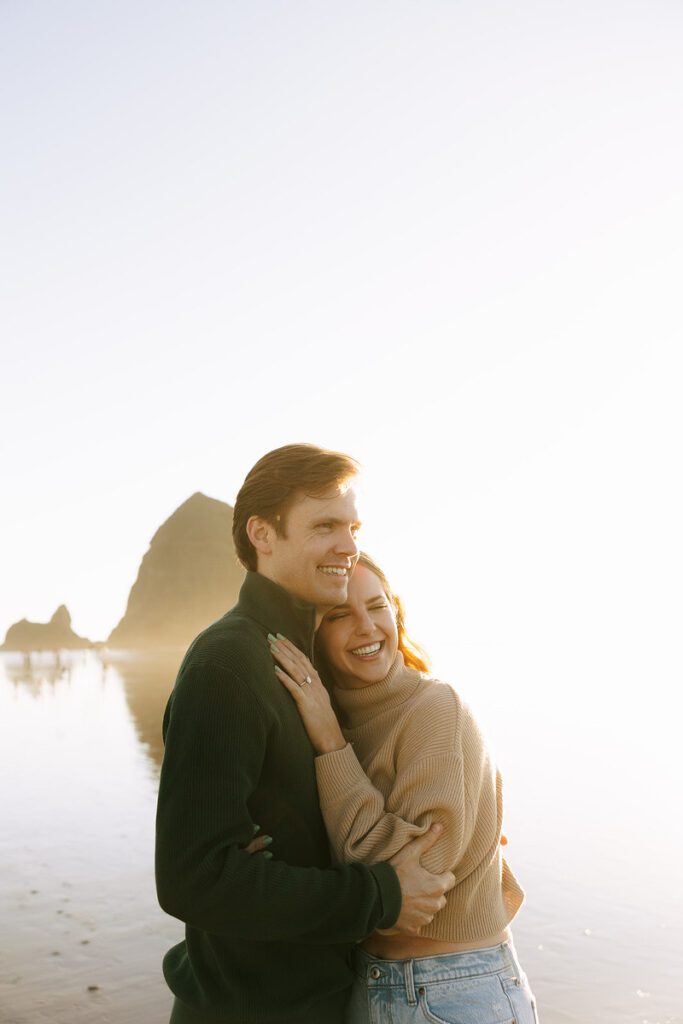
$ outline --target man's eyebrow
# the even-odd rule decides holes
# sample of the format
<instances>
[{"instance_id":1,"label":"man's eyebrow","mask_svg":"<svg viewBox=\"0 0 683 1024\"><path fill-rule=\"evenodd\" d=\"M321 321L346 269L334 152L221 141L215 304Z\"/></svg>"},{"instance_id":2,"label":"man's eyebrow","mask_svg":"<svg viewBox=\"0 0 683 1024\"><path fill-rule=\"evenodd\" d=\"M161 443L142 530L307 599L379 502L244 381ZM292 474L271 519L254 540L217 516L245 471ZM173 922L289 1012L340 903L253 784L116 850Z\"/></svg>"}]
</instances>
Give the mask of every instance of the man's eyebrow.
<instances>
[{"instance_id":1,"label":"man's eyebrow","mask_svg":"<svg viewBox=\"0 0 683 1024\"><path fill-rule=\"evenodd\" d=\"M314 526L326 524L339 525L344 525L350 521L338 517L328 516L322 516L311 521L310 525ZM362 523L358 520L351 521L351 525L357 528L361 528Z\"/></svg>"}]
</instances>

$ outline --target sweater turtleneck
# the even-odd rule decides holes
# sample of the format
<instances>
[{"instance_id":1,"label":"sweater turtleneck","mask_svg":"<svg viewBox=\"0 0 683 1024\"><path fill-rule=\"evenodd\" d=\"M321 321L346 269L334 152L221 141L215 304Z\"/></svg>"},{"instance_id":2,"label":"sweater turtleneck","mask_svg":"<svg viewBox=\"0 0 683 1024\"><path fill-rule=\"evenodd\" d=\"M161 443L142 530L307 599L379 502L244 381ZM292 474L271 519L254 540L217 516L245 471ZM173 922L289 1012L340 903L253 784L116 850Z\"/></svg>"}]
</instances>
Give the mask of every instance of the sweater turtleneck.
<instances>
[{"instance_id":1,"label":"sweater turtleneck","mask_svg":"<svg viewBox=\"0 0 683 1024\"><path fill-rule=\"evenodd\" d=\"M403 704L412 697L421 682L421 676L418 671L406 666L402 652L398 651L390 669L386 676L378 682L351 688L334 686L333 690L334 698L342 715L344 728L355 729L360 728L380 714Z\"/></svg>"},{"instance_id":2,"label":"sweater turtleneck","mask_svg":"<svg viewBox=\"0 0 683 1024\"><path fill-rule=\"evenodd\" d=\"M450 685L407 666L399 652L386 676L378 682L355 688L333 687L346 747L316 757L316 772L322 812L336 861L372 864L391 859L408 841L426 833L432 823L439 822L444 830L420 863L435 874L452 869L457 883L447 896L447 904L420 933L424 937L450 942L479 942L502 932L517 913L524 894L503 856L500 847L503 810L501 780L470 710Z\"/></svg>"}]
</instances>

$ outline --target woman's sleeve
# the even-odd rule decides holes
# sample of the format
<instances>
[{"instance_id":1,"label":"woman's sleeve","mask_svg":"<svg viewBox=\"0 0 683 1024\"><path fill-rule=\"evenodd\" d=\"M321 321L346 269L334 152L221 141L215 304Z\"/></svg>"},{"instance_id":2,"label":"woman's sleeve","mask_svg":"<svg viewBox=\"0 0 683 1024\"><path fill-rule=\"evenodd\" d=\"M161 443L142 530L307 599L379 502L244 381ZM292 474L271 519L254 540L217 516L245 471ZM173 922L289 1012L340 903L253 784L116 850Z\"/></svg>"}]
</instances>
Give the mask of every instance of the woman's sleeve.
<instances>
[{"instance_id":1,"label":"woman's sleeve","mask_svg":"<svg viewBox=\"0 0 683 1024\"><path fill-rule=\"evenodd\" d=\"M435 683L407 717L396 742L390 774L383 777L379 768L374 777L377 785L367 776L350 743L341 750L318 756L315 763L322 812L334 854L340 862L359 861L370 863L388 860L414 837L424 834L434 822L443 825L443 833L421 862L434 873L456 869L469 847L478 818L483 811L482 798L492 785L491 774L495 772L482 736L472 715L451 687L443 683ZM485 828L486 834L497 827L493 819Z\"/></svg>"},{"instance_id":2,"label":"woman's sleeve","mask_svg":"<svg viewBox=\"0 0 683 1024\"><path fill-rule=\"evenodd\" d=\"M421 861L427 869L437 873L453 869L470 840L474 818L464 785L462 759L456 752L427 755L399 770L387 798L373 785L360 764L351 745L347 744L344 749L316 757L316 772L322 812L334 854L339 862L359 861L369 863L388 860L412 839L425 833L433 823L443 824L444 832Z\"/></svg>"}]
</instances>

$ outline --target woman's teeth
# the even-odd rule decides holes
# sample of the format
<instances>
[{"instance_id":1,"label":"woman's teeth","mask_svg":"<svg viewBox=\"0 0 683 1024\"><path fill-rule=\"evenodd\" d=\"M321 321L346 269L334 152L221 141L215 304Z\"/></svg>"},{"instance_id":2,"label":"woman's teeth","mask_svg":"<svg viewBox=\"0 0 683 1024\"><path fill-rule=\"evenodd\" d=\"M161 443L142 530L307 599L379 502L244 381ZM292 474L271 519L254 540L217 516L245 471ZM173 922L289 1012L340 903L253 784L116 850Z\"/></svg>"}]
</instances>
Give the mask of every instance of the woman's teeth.
<instances>
[{"instance_id":1,"label":"woman's teeth","mask_svg":"<svg viewBox=\"0 0 683 1024\"><path fill-rule=\"evenodd\" d=\"M377 642L370 645L356 649L351 651L352 654L358 656L369 656L378 652L381 647L381 642Z\"/></svg>"},{"instance_id":2,"label":"woman's teeth","mask_svg":"<svg viewBox=\"0 0 683 1024\"><path fill-rule=\"evenodd\" d=\"M348 571L347 569L342 567L326 566L320 566L319 568L322 572L330 575L345 576L347 575Z\"/></svg>"}]
</instances>

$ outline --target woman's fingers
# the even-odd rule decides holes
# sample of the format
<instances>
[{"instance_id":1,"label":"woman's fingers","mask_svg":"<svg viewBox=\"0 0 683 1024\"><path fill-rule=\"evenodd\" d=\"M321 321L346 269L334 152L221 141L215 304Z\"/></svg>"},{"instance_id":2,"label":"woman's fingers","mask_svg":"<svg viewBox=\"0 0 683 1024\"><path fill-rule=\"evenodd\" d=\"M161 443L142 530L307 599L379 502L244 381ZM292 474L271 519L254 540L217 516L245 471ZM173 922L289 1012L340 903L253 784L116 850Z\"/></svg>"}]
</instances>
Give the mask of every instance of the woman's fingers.
<instances>
[{"instance_id":1,"label":"woman's fingers","mask_svg":"<svg viewBox=\"0 0 683 1024\"><path fill-rule=\"evenodd\" d=\"M290 648L286 649L281 641L270 640L271 653L276 661L278 661L290 678L298 685L309 685L306 680L317 683L319 677L310 662L293 647L294 654Z\"/></svg>"},{"instance_id":2,"label":"woman's fingers","mask_svg":"<svg viewBox=\"0 0 683 1024\"><path fill-rule=\"evenodd\" d=\"M274 635L269 633L268 637L270 644L275 644L280 650L284 651L295 664L300 666L308 673L313 670L313 666L305 654L285 637L281 634Z\"/></svg>"},{"instance_id":3,"label":"woman's fingers","mask_svg":"<svg viewBox=\"0 0 683 1024\"><path fill-rule=\"evenodd\" d=\"M266 835L262 835L252 840L248 845L244 847L245 852L252 853L267 849L268 846L272 844L272 837Z\"/></svg>"},{"instance_id":4,"label":"woman's fingers","mask_svg":"<svg viewBox=\"0 0 683 1024\"><path fill-rule=\"evenodd\" d=\"M275 671L279 680L283 683L295 699L299 700L302 696L302 689L306 689L308 687L303 687L292 679L282 668L275 666Z\"/></svg>"}]
</instances>

